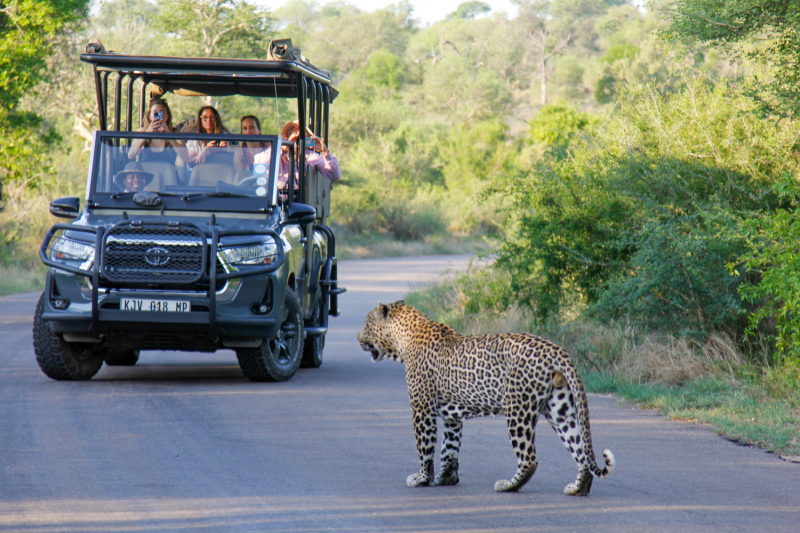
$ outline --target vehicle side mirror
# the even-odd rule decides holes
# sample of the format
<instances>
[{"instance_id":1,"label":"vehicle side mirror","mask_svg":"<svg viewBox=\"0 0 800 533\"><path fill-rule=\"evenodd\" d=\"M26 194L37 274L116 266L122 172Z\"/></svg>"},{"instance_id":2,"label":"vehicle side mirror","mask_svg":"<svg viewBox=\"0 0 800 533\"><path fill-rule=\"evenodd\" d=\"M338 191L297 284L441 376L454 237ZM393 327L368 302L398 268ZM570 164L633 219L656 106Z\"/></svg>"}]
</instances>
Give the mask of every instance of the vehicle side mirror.
<instances>
[{"instance_id":1,"label":"vehicle side mirror","mask_svg":"<svg viewBox=\"0 0 800 533\"><path fill-rule=\"evenodd\" d=\"M316 209L312 206L301 203L294 202L289 207L287 216L289 223L305 224L314 222L316 218Z\"/></svg>"},{"instance_id":2,"label":"vehicle side mirror","mask_svg":"<svg viewBox=\"0 0 800 533\"><path fill-rule=\"evenodd\" d=\"M80 201L78 197L66 197L64 198L60 198L52 201L50 205L50 213L58 217L67 218L78 218L80 211Z\"/></svg>"}]
</instances>

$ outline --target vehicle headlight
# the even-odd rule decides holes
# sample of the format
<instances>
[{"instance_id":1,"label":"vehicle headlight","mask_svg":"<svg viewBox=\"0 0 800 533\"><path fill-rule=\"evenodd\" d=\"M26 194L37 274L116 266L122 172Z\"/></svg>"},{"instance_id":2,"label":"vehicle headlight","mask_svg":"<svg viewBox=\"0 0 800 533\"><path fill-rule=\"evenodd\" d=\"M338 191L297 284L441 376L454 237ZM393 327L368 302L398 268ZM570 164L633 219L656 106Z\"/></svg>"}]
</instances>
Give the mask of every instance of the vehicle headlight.
<instances>
[{"instance_id":1,"label":"vehicle headlight","mask_svg":"<svg viewBox=\"0 0 800 533\"><path fill-rule=\"evenodd\" d=\"M259 244L224 248L219 251L226 262L234 266L243 265L266 265L275 262L277 258L277 246L273 241L269 241Z\"/></svg>"},{"instance_id":2,"label":"vehicle headlight","mask_svg":"<svg viewBox=\"0 0 800 533\"><path fill-rule=\"evenodd\" d=\"M64 237L63 236L54 240L50 245L51 251L51 257L55 259L66 260L77 260L84 261L89 260L94 261L95 249L94 245Z\"/></svg>"}]
</instances>

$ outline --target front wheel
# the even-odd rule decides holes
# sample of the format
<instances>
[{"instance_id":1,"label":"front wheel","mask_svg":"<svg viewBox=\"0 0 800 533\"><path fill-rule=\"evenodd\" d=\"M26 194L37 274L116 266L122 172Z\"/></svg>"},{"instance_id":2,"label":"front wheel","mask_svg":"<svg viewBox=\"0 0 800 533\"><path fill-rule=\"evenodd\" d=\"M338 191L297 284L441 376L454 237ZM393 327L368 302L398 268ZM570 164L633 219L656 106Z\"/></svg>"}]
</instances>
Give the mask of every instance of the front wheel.
<instances>
[{"instance_id":1,"label":"front wheel","mask_svg":"<svg viewBox=\"0 0 800 533\"><path fill-rule=\"evenodd\" d=\"M98 372L102 365L107 351L91 344L73 343L66 343L61 336L54 333L42 318L45 302L45 294L43 293L38 302L33 323L33 338L34 350L38 364L43 372L52 379L65 381L80 380L88 380Z\"/></svg>"},{"instance_id":2,"label":"front wheel","mask_svg":"<svg viewBox=\"0 0 800 533\"><path fill-rule=\"evenodd\" d=\"M283 320L276 338L272 339L266 339L259 348L243 348L235 350L240 367L247 378L252 381L259 382L275 382L286 381L292 378L299 368L302 356L304 336L304 329L300 303L292 289L287 287L284 309Z\"/></svg>"}]
</instances>

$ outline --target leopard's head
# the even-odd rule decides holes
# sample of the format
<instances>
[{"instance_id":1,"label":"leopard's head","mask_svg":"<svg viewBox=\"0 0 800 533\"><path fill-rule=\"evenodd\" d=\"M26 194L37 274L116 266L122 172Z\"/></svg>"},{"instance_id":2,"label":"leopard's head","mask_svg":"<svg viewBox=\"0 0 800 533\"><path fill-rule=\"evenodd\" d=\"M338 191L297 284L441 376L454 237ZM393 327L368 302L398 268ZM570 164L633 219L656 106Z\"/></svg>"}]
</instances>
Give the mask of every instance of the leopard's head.
<instances>
[{"instance_id":1,"label":"leopard's head","mask_svg":"<svg viewBox=\"0 0 800 533\"><path fill-rule=\"evenodd\" d=\"M388 305L380 304L367 315L364 325L358 335L359 343L364 350L370 352L373 361L379 361L387 358L402 362L403 358L397 348L391 325L401 307L405 307L403 300Z\"/></svg>"}]
</instances>

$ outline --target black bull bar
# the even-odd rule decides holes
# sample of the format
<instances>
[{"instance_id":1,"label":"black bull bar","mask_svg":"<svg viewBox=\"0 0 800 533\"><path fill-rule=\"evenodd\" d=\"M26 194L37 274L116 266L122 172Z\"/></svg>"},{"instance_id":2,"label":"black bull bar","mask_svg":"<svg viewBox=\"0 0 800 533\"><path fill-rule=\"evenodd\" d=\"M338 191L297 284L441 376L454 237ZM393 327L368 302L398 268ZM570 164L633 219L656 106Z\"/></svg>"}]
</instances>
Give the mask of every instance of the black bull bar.
<instances>
[{"instance_id":1,"label":"black bull bar","mask_svg":"<svg viewBox=\"0 0 800 533\"><path fill-rule=\"evenodd\" d=\"M91 300L91 332L95 333L99 332L99 306L98 302L99 282L107 279L100 269L103 259L103 247L107 237L115 230L126 226L146 228L151 227L162 229L167 228L192 228L205 235L196 224L182 222L174 223L163 221L144 221L122 220L109 228L78 226L67 223L54 224L48 231L39 250L40 258L45 265L77 275L91 278L92 295ZM275 271L283 265L285 258L283 243L278 233L271 229L220 230L217 225L211 224L211 243L207 273L203 276L203 280L208 280L209 284L207 295L209 325L212 335L216 329L216 290L218 282L236 278L241 278L267 274ZM224 237L244 237L255 236L271 237L276 243L278 258L270 265L217 274L217 255L220 239ZM50 258L47 254L51 242L57 231L72 232L93 233L95 237L95 253L91 271L78 268ZM273 323L273 319L262 319L266 326Z\"/></svg>"}]
</instances>

